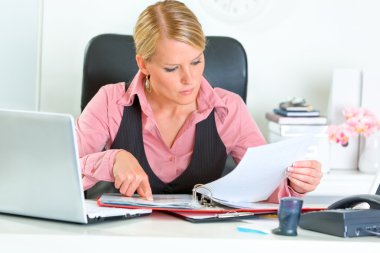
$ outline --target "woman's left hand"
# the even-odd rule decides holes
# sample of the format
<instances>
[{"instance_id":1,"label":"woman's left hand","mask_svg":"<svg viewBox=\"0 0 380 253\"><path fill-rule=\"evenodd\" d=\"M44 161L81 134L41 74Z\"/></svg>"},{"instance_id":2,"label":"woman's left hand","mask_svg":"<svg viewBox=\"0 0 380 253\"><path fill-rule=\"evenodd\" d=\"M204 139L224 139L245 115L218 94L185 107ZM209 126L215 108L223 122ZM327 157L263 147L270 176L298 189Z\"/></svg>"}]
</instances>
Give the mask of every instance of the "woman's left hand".
<instances>
[{"instance_id":1,"label":"woman's left hand","mask_svg":"<svg viewBox=\"0 0 380 253\"><path fill-rule=\"evenodd\" d=\"M297 161L293 163L291 167L288 167L287 177L289 181L289 186L294 190L299 193L303 194L315 190L319 184L322 177L321 165L319 161L313 160L305 160L303 161Z\"/></svg>"}]
</instances>

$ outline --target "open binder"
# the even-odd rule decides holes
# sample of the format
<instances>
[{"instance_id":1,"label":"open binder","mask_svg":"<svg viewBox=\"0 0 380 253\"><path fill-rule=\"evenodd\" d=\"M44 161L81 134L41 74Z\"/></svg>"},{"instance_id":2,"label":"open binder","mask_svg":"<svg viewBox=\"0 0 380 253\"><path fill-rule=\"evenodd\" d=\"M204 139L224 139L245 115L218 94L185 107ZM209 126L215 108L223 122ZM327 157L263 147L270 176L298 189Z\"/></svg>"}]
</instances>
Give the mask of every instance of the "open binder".
<instances>
[{"instance_id":1,"label":"open binder","mask_svg":"<svg viewBox=\"0 0 380 253\"><path fill-rule=\"evenodd\" d=\"M286 178L286 168L291 165L294 161L301 159L307 152L308 147L311 146L314 139L306 137L299 137L257 147L249 148L243 158L238 165L233 171L221 178L204 185L199 184L194 186L192 194L159 194L153 195L154 201L149 201L139 197L126 197L119 194L103 194L98 200L98 205L103 206L109 206L127 208L148 208L155 210L174 212L180 213L227 214L231 216L247 215L247 213L276 213L278 209L278 204L267 203L263 203ZM309 206L306 210L320 210L322 206Z\"/></svg>"},{"instance_id":2,"label":"open binder","mask_svg":"<svg viewBox=\"0 0 380 253\"><path fill-rule=\"evenodd\" d=\"M202 186L198 185L193 189L193 194L157 194L153 195L153 201L146 200L138 196L128 197L123 196L117 193L103 194L98 200L98 205L102 206L106 206L128 208L144 208L161 211L182 212L205 213L233 213L244 212L261 213L276 212L278 208L278 204L266 203L252 203L252 207L238 207L228 206L218 203L204 195L197 194L197 189Z\"/></svg>"},{"instance_id":3,"label":"open binder","mask_svg":"<svg viewBox=\"0 0 380 253\"><path fill-rule=\"evenodd\" d=\"M204 185L196 185L193 190L193 194L159 194L153 195L153 201L149 201L138 196L126 197L116 193L108 194L103 194L98 200L98 205L108 207L131 208L139 208L150 209L158 211L162 211L194 223L227 220L242 218L249 218L257 214L277 213L278 208L278 204L266 203L256 203L254 208L237 208L220 204L211 199L206 196L197 193L196 189Z\"/></svg>"},{"instance_id":4,"label":"open binder","mask_svg":"<svg viewBox=\"0 0 380 253\"><path fill-rule=\"evenodd\" d=\"M201 194L197 190L200 188L204 189L205 185L196 185L193 190L193 194L159 194L153 195L153 201L146 200L138 196L126 197L116 193L104 194L98 199L98 205L108 207L131 208L141 208L167 212L181 218L194 222L200 222L232 219L241 218L249 218L256 214L266 214L277 213L279 206L279 204L261 202L237 204L237 203L228 205L222 204L213 199ZM310 205L301 209L304 211L312 211L324 209L326 207L322 205Z\"/></svg>"},{"instance_id":5,"label":"open binder","mask_svg":"<svg viewBox=\"0 0 380 253\"><path fill-rule=\"evenodd\" d=\"M209 204L200 204L200 202L193 202L191 195L182 194L174 195L152 195L155 201L150 204L147 204L148 201L144 200L137 196L135 197L125 197L118 194L103 194L98 200L98 205L106 207L131 208L145 208L164 212L174 216L191 222L198 223L207 222L228 220L240 218L251 218L261 210L236 209L220 206L212 206ZM276 212L276 209L262 211L261 213L272 213Z\"/></svg>"}]
</instances>

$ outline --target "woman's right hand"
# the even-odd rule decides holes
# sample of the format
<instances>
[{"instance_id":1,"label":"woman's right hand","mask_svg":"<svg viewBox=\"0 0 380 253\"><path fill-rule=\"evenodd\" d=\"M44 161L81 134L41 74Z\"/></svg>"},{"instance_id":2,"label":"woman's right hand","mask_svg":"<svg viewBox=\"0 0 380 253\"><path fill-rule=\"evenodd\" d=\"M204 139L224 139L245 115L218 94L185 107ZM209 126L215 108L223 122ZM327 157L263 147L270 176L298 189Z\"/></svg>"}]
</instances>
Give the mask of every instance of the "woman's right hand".
<instances>
[{"instance_id":1,"label":"woman's right hand","mask_svg":"<svg viewBox=\"0 0 380 253\"><path fill-rule=\"evenodd\" d=\"M129 197L133 195L136 191L140 196L145 198L149 200L153 200L151 188L149 182L148 176L140 165L137 159L130 153L124 150L122 150L116 154L113 168L113 172L115 180L114 184L121 194Z\"/></svg>"}]
</instances>

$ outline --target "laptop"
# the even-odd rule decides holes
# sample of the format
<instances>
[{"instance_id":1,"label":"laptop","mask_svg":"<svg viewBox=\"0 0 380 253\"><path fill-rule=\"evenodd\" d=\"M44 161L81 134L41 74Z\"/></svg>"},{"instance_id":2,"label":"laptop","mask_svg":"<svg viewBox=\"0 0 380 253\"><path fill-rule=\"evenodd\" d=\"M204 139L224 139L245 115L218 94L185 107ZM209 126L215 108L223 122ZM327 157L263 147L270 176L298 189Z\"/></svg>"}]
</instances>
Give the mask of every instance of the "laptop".
<instances>
[{"instance_id":1,"label":"laptop","mask_svg":"<svg viewBox=\"0 0 380 253\"><path fill-rule=\"evenodd\" d=\"M0 213L26 216L85 224L112 219L124 219L137 217L150 214L152 210L138 209L105 208L97 206L95 201L85 200L83 191L77 144L73 116L66 114L10 110L0 110Z\"/></svg>"}]
</instances>

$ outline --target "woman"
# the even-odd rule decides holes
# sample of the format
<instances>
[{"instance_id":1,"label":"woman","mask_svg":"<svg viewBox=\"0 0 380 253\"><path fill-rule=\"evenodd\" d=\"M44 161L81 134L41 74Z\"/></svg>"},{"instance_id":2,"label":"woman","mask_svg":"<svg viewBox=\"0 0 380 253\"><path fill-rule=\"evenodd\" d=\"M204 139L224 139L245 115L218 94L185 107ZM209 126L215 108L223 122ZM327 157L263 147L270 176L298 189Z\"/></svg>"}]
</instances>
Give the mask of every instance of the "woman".
<instances>
[{"instance_id":1,"label":"woman","mask_svg":"<svg viewBox=\"0 0 380 253\"><path fill-rule=\"evenodd\" d=\"M195 184L210 182L220 177L223 171L227 154L231 155L237 163L241 160L248 147L263 145L265 141L243 101L238 95L219 88L214 89L202 76L205 64L203 52L206 44L204 33L195 15L182 3L175 1L163 1L150 6L140 14L134 32L136 59L139 70L130 85L122 83L107 85L101 88L85 109L77 121L77 132L84 188L91 198L105 192L115 191L131 197L135 192L148 199L152 199L152 193L190 193ZM267 200L276 203L281 196L299 196L316 188L321 178L320 164L316 161L297 161L290 167L287 178ZM115 183L103 184L102 181Z\"/></svg>"}]
</instances>

